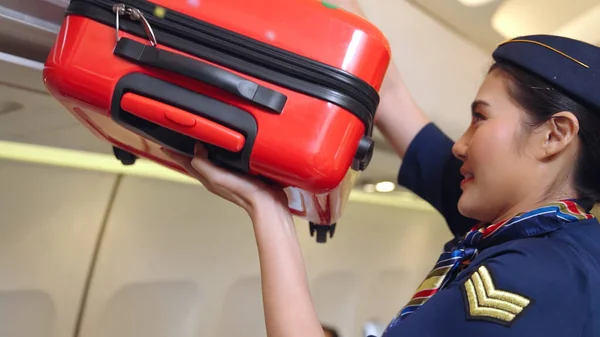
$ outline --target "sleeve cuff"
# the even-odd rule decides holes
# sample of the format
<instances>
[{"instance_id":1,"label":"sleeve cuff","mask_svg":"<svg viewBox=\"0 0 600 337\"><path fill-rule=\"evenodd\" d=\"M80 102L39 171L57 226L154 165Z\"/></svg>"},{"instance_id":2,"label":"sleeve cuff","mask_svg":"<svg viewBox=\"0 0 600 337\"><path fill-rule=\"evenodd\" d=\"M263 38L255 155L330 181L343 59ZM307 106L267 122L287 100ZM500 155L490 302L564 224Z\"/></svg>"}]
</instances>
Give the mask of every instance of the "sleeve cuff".
<instances>
[{"instance_id":1,"label":"sleeve cuff","mask_svg":"<svg viewBox=\"0 0 600 337\"><path fill-rule=\"evenodd\" d=\"M401 164L397 179L398 184L410 190L425 199L430 199L423 196L424 184L431 186L441 186L443 176L442 171L451 153L454 142L448 137L433 123L429 123L417 134L410 144L404 157Z\"/></svg>"}]
</instances>

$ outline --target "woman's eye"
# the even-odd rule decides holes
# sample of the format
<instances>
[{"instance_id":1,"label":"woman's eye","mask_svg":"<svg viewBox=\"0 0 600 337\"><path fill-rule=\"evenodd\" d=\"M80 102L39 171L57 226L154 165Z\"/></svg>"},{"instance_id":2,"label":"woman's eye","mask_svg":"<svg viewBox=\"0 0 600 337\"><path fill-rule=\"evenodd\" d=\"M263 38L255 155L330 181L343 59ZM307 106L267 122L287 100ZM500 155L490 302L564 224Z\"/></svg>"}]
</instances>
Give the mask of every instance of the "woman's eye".
<instances>
[{"instance_id":1,"label":"woman's eye","mask_svg":"<svg viewBox=\"0 0 600 337\"><path fill-rule=\"evenodd\" d=\"M484 118L484 117L481 113L475 112L473 112L472 115L472 123L476 123L483 120Z\"/></svg>"}]
</instances>

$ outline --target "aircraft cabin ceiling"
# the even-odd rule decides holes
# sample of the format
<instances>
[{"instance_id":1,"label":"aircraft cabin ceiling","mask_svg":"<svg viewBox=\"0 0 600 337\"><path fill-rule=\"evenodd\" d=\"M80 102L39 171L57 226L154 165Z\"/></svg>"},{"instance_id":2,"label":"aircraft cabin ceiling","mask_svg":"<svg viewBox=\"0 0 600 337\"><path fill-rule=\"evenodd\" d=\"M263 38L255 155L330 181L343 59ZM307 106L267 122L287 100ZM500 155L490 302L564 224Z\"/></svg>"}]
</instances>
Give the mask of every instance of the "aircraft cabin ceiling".
<instances>
[{"instance_id":1,"label":"aircraft cabin ceiling","mask_svg":"<svg viewBox=\"0 0 600 337\"><path fill-rule=\"evenodd\" d=\"M572 1L564 0L407 0L447 26L475 43L487 52L491 52L499 42L516 36L532 34L555 34L578 39L597 45L600 43L600 0L576 0Z\"/></svg>"}]
</instances>

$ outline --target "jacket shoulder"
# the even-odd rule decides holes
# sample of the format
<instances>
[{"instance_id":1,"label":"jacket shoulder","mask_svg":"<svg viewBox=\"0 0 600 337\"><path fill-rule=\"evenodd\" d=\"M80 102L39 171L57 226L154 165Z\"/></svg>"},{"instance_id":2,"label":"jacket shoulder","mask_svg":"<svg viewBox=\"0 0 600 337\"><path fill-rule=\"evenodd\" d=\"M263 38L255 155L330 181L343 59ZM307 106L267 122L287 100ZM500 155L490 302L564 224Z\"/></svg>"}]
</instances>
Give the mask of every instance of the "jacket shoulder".
<instances>
[{"instance_id":1,"label":"jacket shoulder","mask_svg":"<svg viewBox=\"0 0 600 337\"><path fill-rule=\"evenodd\" d=\"M578 254L568 245L549 238L516 240L485 250L445 288L434 295L410 316L401 321L393 321L388 330L385 337L408 336L463 336L465 333L490 337L500 336L505 337L535 335L550 337L583 335L590 318L589 313L592 307L589 295L591 281L577 261Z\"/></svg>"}]
</instances>

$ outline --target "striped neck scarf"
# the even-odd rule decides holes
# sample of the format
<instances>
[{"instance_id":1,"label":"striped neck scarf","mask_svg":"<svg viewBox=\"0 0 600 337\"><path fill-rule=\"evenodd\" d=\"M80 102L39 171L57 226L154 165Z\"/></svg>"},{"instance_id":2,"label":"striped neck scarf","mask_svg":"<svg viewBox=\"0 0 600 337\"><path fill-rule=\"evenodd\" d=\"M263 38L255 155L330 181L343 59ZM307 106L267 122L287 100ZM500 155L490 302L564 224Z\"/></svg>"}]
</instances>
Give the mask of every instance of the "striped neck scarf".
<instances>
[{"instance_id":1,"label":"striped neck scarf","mask_svg":"<svg viewBox=\"0 0 600 337\"><path fill-rule=\"evenodd\" d=\"M507 241L545 234L554 231L566 223L575 222L593 218L594 216L585 210L572 200L563 200L558 202L549 204L528 212L522 213L508 220L488 225L480 224L474 227L463 237L452 240L445 245L444 250L434 267L416 291L412 298L394 319L390 325L392 327L413 313L429 299L455 278L459 272L468 266L478 253L486 248L500 244Z\"/></svg>"}]
</instances>

